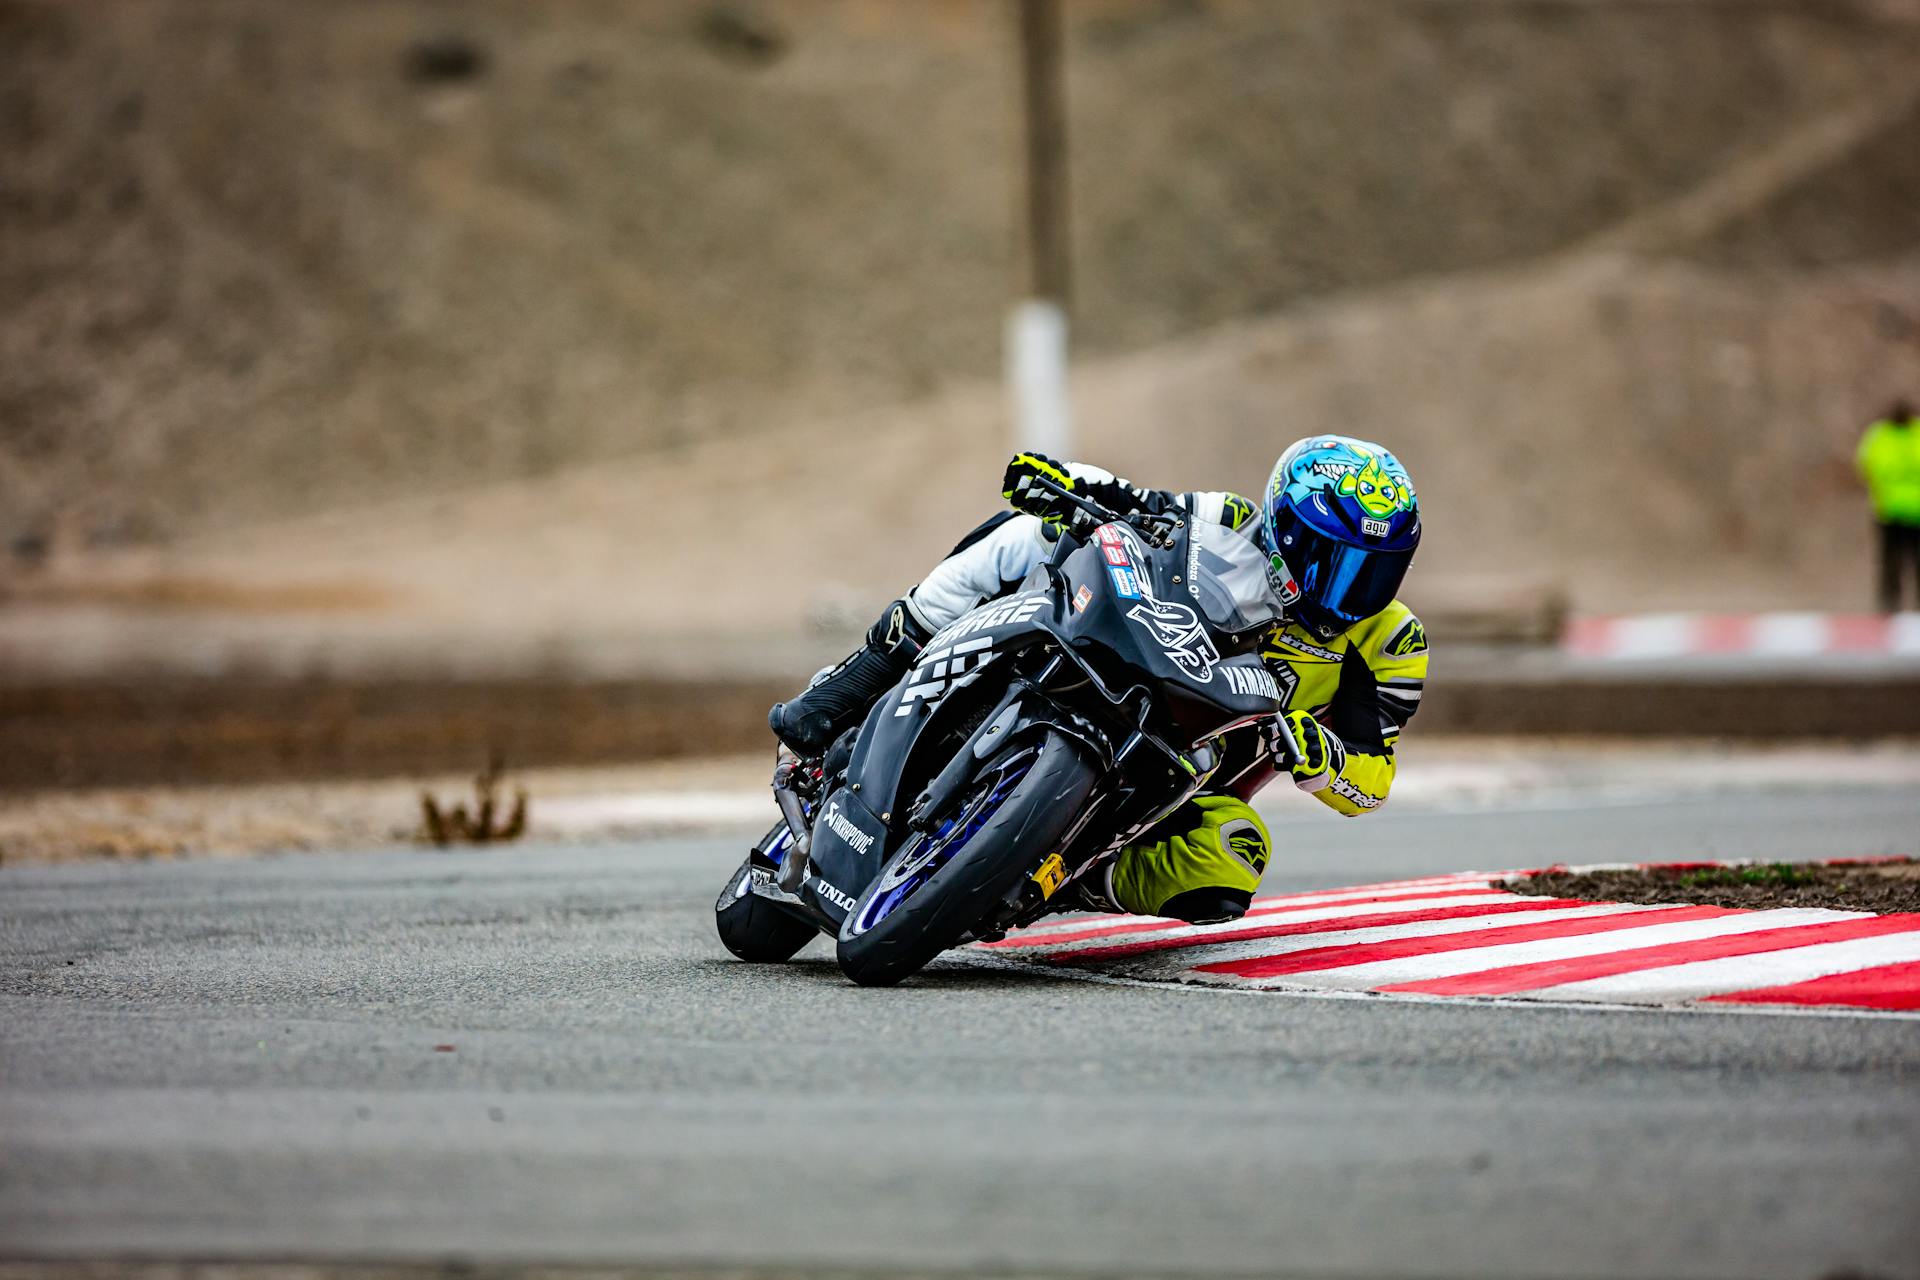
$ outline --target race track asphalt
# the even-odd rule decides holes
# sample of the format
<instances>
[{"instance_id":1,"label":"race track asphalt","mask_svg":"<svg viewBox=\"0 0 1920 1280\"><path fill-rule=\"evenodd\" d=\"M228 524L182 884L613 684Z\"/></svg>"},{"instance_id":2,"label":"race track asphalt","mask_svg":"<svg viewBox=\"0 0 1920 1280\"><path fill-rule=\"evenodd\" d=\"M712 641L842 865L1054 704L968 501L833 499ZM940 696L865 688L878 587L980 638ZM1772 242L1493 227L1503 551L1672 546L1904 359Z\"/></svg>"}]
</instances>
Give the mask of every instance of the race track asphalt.
<instances>
[{"instance_id":1,"label":"race track asphalt","mask_svg":"<svg viewBox=\"0 0 1920 1280\"><path fill-rule=\"evenodd\" d=\"M1520 1009L1106 985L943 964L896 991L849 987L818 943L791 967L753 968L728 959L712 935L710 905L741 843L706 838L460 853L309 854L250 861L0 869L0 1255L852 1266L1143 1274L1796 1277L1920 1275L1920 1020L1880 1017ZM1568 859L1912 853L1920 834L1914 797L1886 789L1484 812L1391 812L1344 824L1303 803L1277 825L1273 891Z\"/></svg>"}]
</instances>

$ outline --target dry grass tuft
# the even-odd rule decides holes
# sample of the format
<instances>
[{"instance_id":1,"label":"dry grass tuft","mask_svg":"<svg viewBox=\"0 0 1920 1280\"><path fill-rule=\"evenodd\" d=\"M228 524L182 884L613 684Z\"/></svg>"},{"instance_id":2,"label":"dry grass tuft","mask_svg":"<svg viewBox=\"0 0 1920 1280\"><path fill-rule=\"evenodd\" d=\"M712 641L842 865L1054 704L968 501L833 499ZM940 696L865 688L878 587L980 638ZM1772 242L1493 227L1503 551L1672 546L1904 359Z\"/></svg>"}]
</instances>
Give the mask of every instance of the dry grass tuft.
<instances>
[{"instance_id":1,"label":"dry grass tuft","mask_svg":"<svg viewBox=\"0 0 1920 1280\"><path fill-rule=\"evenodd\" d=\"M495 824L499 812L498 789L505 762L496 752L474 782L476 803L471 814L465 804L456 803L450 811L443 810L430 792L421 792L422 826L417 838L422 842L443 848L458 844L486 844L510 842L524 836L528 823L528 795L524 789L515 789L513 804L503 820Z\"/></svg>"}]
</instances>

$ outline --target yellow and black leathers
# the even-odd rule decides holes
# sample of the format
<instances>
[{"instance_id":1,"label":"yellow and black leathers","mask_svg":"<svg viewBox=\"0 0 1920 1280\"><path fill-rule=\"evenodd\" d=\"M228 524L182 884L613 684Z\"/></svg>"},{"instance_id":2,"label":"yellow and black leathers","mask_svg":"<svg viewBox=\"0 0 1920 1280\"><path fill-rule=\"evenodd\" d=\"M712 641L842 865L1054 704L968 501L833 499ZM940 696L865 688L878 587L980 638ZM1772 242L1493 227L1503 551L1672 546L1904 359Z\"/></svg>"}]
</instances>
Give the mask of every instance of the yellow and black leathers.
<instances>
[{"instance_id":1,"label":"yellow and black leathers","mask_svg":"<svg viewBox=\"0 0 1920 1280\"><path fill-rule=\"evenodd\" d=\"M1285 697L1284 717L1299 758L1288 760L1270 726L1233 733L1210 790L1188 802L1141 840L1120 850L1101 882L1086 886L1081 899L1087 905L1194 920L1228 919L1241 915L1259 883L1271 850L1267 830L1247 801L1281 772L1289 773L1295 785L1341 815L1358 816L1380 808L1389 794L1395 771L1394 745L1421 702L1429 653L1423 625L1404 603L1398 601L1328 641L1294 623L1275 630L1261 650ZM1058 500L1031 487L1037 475L1113 510L1183 511L1255 536L1258 507L1240 495L1221 492L1180 493L1143 489L1099 469L1020 453L1008 465L1003 492L1013 506L1050 526L1067 514ZM1014 528L997 533L1002 546L1020 542ZM1011 576L1004 562L997 572Z\"/></svg>"},{"instance_id":2,"label":"yellow and black leathers","mask_svg":"<svg viewBox=\"0 0 1920 1280\"><path fill-rule=\"evenodd\" d=\"M1396 599L1384 610L1325 643L1297 625L1289 624L1271 635L1261 654L1288 694L1288 717L1304 749L1312 731L1301 732L1302 722L1318 729L1322 744L1304 751L1308 759L1292 768L1295 784L1343 815L1355 816L1378 808L1387 798L1395 772L1393 749L1403 728L1418 708L1427 675L1428 649L1423 625L1405 604Z\"/></svg>"},{"instance_id":3,"label":"yellow and black leathers","mask_svg":"<svg viewBox=\"0 0 1920 1280\"><path fill-rule=\"evenodd\" d=\"M1274 633L1261 653L1287 696L1286 721L1302 758L1288 766L1271 751L1271 734L1250 727L1229 735L1224 760L1211 789L1174 813L1144 839L1120 850L1103 881L1085 899L1088 905L1193 920L1232 919L1241 914L1257 888L1271 851L1267 831L1248 801L1279 773L1289 772L1296 786L1340 814L1356 817L1379 808L1387 799L1395 773L1394 749L1403 728L1419 706L1427 668L1426 636L1417 616L1397 600L1390 607L1327 643L1292 624Z\"/></svg>"}]
</instances>

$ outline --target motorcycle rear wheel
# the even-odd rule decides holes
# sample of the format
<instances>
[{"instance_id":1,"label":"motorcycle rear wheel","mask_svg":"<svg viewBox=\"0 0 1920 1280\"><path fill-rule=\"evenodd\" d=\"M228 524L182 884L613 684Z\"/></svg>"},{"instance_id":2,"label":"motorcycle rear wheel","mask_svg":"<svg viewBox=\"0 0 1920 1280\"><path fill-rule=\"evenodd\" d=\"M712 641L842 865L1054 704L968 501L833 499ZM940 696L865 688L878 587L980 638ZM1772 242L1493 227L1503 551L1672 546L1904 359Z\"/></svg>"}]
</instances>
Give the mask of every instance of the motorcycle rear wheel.
<instances>
[{"instance_id":1,"label":"motorcycle rear wheel","mask_svg":"<svg viewBox=\"0 0 1920 1280\"><path fill-rule=\"evenodd\" d=\"M1096 771L1073 740L1050 730L1025 773L1003 796L994 793L1005 779L1005 755L984 765L955 811L978 820L957 828L964 843L907 896L875 920L876 899L891 892L885 873L875 879L848 913L836 945L836 957L845 976L861 986L895 985L919 970L983 920L996 902L1005 896L1072 827L1096 781ZM915 852L911 845L889 864L889 870ZM981 806L994 803L998 806L982 816Z\"/></svg>"}]
</instances>

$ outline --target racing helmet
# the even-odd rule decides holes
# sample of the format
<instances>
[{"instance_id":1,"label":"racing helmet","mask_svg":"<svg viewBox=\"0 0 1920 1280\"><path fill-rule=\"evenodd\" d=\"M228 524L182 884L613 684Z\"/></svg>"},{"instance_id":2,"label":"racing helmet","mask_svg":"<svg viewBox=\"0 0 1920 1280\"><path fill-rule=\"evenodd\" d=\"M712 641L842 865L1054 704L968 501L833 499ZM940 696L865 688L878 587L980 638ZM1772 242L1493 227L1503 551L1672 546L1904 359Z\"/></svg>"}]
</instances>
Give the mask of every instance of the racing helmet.
<instances>
[{"instance_id":1,"label":"racing helmet","mask_svg":"<svg viewBox=\"0 0 1920 1280\"><path fill-rule=\"evenodd\" d=\"M1417 499L1405 468L1391 452L1376 444L1344 436L1320 435L1300 439L1282 453L1271 476L1263 509L1260 539L1271 560L1275 584L1290 617L1326 641L1385 608L1397 594L1422 533Z\"/></svg>"}]
</instances>

